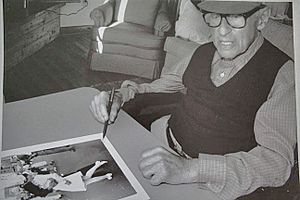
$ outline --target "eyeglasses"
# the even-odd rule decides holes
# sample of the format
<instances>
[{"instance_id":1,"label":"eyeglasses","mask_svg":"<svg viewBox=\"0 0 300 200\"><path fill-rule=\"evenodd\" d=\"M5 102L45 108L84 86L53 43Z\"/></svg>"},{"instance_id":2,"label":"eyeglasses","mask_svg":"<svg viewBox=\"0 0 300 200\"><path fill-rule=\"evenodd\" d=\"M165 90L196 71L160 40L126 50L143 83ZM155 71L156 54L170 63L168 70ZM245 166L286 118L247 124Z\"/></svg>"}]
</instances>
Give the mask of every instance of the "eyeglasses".
<instances>
[{"instance_id":1,"label":"eyeglasses","mask_svg":"<svg viewBox=\"0 0 300 200\"><path fill-rule=\"evenodd\" d=\"M246 26L246 22L249 17L259 10L265 7L263 4L245 13L239 14L222 14L210 12L203 10L201 10L205 23L209 26L214 28L219 27L221 23L223 18L225 18L227 22L232 28L239 29L243 28Z\"/></svg>"}]
</instances>

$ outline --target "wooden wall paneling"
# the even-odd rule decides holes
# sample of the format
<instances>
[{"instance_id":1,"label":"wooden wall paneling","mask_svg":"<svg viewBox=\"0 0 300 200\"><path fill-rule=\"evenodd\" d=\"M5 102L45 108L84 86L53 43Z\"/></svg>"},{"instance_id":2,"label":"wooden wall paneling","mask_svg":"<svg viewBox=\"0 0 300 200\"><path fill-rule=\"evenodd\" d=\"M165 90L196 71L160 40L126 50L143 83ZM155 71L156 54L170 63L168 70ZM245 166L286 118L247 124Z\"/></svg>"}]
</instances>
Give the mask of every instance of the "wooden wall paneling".
<instances>
[{"instance_id":1,"label":"wooden wall paneling","mask_svg":"<svg viewBox=\"0 0 300 200\"><path fill-rule=\"evenodd\" d=\"M59 16L57 14L50 12L42 12L42 14L29 20L26 22L19 25L15 23L15 27L7 31L5 37L5 42L8 48L22 40L27 40L23 37L29 34L33 34L29 32L41 32L43 28L45 28L48 23L53 20L58 20Z\"/></svg>"},{"instance_id":2,"label":"wooden wall paneling","mask_svg":"<svg viewBox=\"0 0 300 200\"><path fill-rule=\"evenodd\" d=\"M61 5L58 4L34 14L21 21L17 22L10 23L7 27L9 27L5 33L5 70L9 70L14 66L19 63L25 58L31 55L42 48L42 47L55 39L59 35L60 29L60 16L56 13L59 13Z\"/></svg>"}]
</instances>

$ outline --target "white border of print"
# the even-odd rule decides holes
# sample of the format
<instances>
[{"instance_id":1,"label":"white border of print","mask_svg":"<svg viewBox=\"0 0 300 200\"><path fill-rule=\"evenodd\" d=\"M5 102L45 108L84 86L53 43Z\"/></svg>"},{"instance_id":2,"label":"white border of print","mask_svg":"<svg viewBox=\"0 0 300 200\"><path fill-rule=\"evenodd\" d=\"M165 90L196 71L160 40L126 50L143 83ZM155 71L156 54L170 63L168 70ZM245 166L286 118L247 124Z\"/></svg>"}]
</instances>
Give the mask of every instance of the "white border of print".
<instances>
[{"instance_id":1,"label":"white border of print","mask_svg":"<svg viewBox=\"0 0 300 200\"><path fill-rule=\"evenodd\" d=\"M102 139L102 133L97 133L99 134L96 134L85 136L70 139L64 140L48 143L41 144L18 148L5 151L2 152L1 156L4 157L14 155L26 154L30 154L31 152L38 151L46 149L70 145L98 140L101 140L108 151L122 171L136 192L136 194L119 199L120 200L146 200L150 199L148 195L135 177L131 171L127 166L116 150L107 138Z\"/></svg>"}]
</instances>

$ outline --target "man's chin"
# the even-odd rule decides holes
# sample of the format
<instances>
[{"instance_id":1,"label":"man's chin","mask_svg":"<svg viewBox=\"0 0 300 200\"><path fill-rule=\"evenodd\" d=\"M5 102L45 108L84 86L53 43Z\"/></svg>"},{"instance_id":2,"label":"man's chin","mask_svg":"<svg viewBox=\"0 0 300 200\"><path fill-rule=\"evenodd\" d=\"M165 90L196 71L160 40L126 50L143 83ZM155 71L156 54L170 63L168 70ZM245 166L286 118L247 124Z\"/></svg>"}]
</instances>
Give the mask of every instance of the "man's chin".
<instances>
[{"instance_id":1,"label":"man's chin","mask_svg":"<svg viewBox=\"0 0 300 200\"><path fill-rule=\"evenodd\" d=\"M218 48L217 49L217 50L219 54L222 59L231 60L235 58L236 57L236 53L235 53L234 49L230 48L231 49L228 49L220 47Z\"/></svg>"}]
</instances>

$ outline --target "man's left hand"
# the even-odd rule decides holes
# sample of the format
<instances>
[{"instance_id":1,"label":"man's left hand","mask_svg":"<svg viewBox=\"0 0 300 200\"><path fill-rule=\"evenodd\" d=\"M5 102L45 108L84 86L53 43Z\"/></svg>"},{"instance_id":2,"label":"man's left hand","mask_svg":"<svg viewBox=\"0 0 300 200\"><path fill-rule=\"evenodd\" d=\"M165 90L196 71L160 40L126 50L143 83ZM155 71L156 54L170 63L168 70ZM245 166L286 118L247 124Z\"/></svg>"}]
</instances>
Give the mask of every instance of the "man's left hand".
<instances>
[{"instance_id":1,"label":"man's left hand","mask_svg":"<svg viewBox=\"0 0 300 200\"><path fill-rule=\"evenodd\" d=\"M139 167L142 173L145 178L150 179L151 185L158 185L162 183L176 184L197 182L198 178L198 174L197 159L187 159L174 154L162 147L156 147L156 148L146 151L142 155L142 159L141 159Z\"/></svg>"}]
</instances>

